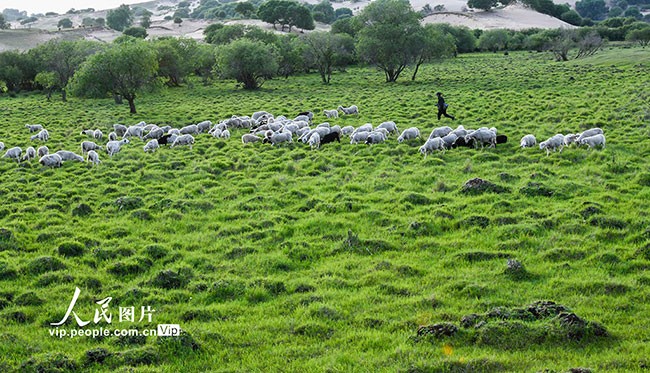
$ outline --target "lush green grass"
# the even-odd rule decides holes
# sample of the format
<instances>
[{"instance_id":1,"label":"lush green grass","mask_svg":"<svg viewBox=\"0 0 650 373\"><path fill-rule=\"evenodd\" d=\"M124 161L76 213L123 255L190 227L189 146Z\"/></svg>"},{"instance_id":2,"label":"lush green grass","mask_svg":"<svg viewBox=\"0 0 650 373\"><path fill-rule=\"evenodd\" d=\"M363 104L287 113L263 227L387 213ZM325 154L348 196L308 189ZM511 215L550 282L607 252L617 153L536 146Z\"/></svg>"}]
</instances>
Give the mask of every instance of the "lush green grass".
<instances>
[{"instance_id":1,"label":"lush green grass","mask_svg":"<svg viewBox=\"0 0 650 373\"><path fill-rule=\"evenodd\" d=\"M356 68L334 75L331 86L323 86L316 75L269 81L260 92L237 91L233 82L168 90L138 99L139 115L129 116L127 108L105 100L47 101L37 94L1 99L0 141L10 146L29 146L26 123L43 123L50 131L49 149L79 150L81 129L99 127L107 134L112 124L144 121L178 127L206 119L217 120L261 110L292 116L307 109L317 113L341 105L359 105L361 116L331 120L341 126L394 120L400 129L416 125L425 135L437 125L495 126L511 140L495 149L457 149L423 159L417 152L418 142L397 145L395 138L376 146L333 144L313 152L300 143L278 148L258 144L242 146L237 130L229 142L200 135L193 150L178 148L145 155L137 139L97 167L67 163L60 169L46 169L37 164L1 160L0 255L0 371L61 367L68 369L166 371L445 371L481 370L538 371L587 367L595 370L628 371L647 369L650 266L650 164L647 62L614 69L597 63L561 64L535 53L469 55L423 68L418 81L384 84L380 72ZM47 326L63 317L76 285L83 290L75 310L85 319L92 319L96 301L110 296L113 318L119 306L153 306L154 324L177 323L190 335L176 342L157 338L58 339L49 335ZM577 338L557 317L497 320L490 311L521 308L540 300L553 300L608 331L601 337L587 329ZM540 141L557 133L577 132L595 125L604 129L608 147L602 151L571 148L547 157L540 149L518 149L520 136L532 132ZM469 195L460 192L464 182L478 176L506 188L506 193ZM452 323L460 329L453 337L418 335L418 325ZM435 91L443 91L457 120L438 122L435 118ZM484 313L485 326L462 328L462 316ZM146 324L120 323L114 320L110 327L144 329ZM520 261L524 269L508 271L507 258Z\"/></svg>"}]
</instances>

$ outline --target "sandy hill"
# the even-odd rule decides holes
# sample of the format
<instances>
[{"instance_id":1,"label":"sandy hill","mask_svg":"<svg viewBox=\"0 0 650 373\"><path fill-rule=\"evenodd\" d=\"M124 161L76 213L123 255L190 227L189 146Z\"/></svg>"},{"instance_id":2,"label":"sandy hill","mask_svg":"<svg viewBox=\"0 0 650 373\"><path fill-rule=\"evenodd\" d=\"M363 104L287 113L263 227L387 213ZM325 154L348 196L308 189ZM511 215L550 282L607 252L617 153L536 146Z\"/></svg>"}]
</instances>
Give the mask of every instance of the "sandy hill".
<instances>
[{"instance_id":1,"label":"sandy hill","mask_svg":"<svg viewBox=\"0 0 650 373\"><path fill-rule=\"evenodd\" d=\"M444 5L444 11L424 18L424 23L447 23L458 26L466 26L472 29L489 29L504 28L518 30L532 28L568 28L572 26L560 20L519 5L515 5L497 9L488 12L467 10L466 0L439 0L432 2L425 0L410 0L414 9L419 10L427 4L433 7L437 5ZM80 26L84 18L106 18L107 9L89 13L41 17L38 21L27 26L14 22L11 30L0 31L0 50L27 50L39 44L55 38L96 40L110 42L122 34L106 28L84 28ZM162 36L183 36L201 40L203 36L203 29L214 21L185 19L180 26L168 20L164 20L165 16L173 14L174 9L159 10L159 5L174 6L175 2L164 1L151 1L136 5L146 8L153 12L152 25L148 32L151 38ZM357 13L371 2L364 0L355 2L347 1L332 3L335 8L347 7ZM272 31L272 26L258 20L237 20L226 23L240 23L256 25ZM59 31L57 25L61 18L70 18L76 28ZM317 23L317 30L327 30L329 26ZM317 3L321 0L306 0L311 3Z\"/></svg>"}]
</instances>

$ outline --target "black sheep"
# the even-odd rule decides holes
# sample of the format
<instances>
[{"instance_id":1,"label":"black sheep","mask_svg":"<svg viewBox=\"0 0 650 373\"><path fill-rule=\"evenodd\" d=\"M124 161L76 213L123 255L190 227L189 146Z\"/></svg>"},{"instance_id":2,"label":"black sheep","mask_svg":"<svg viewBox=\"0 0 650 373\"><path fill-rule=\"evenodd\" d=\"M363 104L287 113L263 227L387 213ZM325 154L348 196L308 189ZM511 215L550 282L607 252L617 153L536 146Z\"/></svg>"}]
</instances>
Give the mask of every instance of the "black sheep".
<instances>
[{"instance_id":1,"label":"black sheep","mask_svg":"<svg viewBox=\"0 0 650 373\"><path fill-rule=\"evenodd\" d=\"M340 142L340 134L337 132L332 132L328 134L322 137L321 136L320 145L322 145L336 141Z\"/></svg>"},{"instance_id":2,"label":"black sheep","mask_svg":"<svg viewBox=\"0 0 650 373\"><path fill-rule=\"evenodd\" d=\"M167 135L163 135L159 140L158 138L158 143L159 145L163 145L168 144L168 139L173 135L169 134L165 134Z\"/></svg>"}]
</instances>

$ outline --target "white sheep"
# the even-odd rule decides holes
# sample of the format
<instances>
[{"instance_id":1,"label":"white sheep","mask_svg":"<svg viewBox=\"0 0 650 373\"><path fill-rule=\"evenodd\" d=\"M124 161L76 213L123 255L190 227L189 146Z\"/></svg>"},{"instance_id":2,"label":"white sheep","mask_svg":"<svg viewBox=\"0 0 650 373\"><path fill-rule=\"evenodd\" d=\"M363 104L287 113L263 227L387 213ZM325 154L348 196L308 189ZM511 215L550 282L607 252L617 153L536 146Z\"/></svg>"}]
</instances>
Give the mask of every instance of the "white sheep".
<instances>
[{"instance_id":1,"label":"white sheep","mask_svg":"<svg viewBox=\"0 0 650 373\"><path fill-rule=\"evenodd\" d=\"M564 142L565 146L569 146L574 143L577 143L577 141L580 136L579 134L568 134L564 136Z\"/></svg>"},{"instance_id":2,"label":"white sheep","mask_svg":"<svg viewBox=\"0 0 650 373\"><path fill-rule=\"evenodd\" d=\"M164 135L165 131L161 128L157 127L155 128L154 128L146 134L143 138L143 140L156 139L156 140L161 138Z\"/></svg>"},{"instance_id":3,"label":"white sheep","mask_svg":"<svg viewBox=\"0 0 650 373\"><path fill-rule=\"evenodd\" d=\"M361 132L357 132L353 133L350 137L350 144L356 144L361 142L365 142L367 140L370 133L369 131L363 131Z\"/></svg>"},{"instance_id":4,"label":"white sheep","mask_svg":"<svg viewBox=\"0 0 650 373\"><path fill-rule=\"evenodd\" d=\"M254 112L251 117L253 120L257 122L259 119L266 116L267 117L271 114L265 111L257 111L259 112Z\"/></svg>"},{"instance_id":5,"label":"white sheep","mask_svg":"<svg viewBox=\"0 0 650 373\"><path fill-rule=\"evenodd\" d=\"M172 148L176 146L183 145L188 145L191 151L192 147L192 146L195 142L195 141L194 137L190 134L184 134L182 135L177 137L174 141L171 146Z\"/></svg>"},{"instance_id":6,"label":"white sheep","mask_svg":"<svg viewBox=\"0 0 650 373\"><path fill-rule=\"evenodd\" d=\"M452 132L452 129L448 126L444 126L442 127L438 127L432 130L431 135L430 133L429 139L436 138L434 137L439 137L441 138L447 135Z\"/></svg>"},{"instance_id":7,"label":"white sheep","mask_svg":"<svg viewBox=\"0 0 650 373\"><path fill-rule=\"evenodd\" d=\"M376 130L368 133L368 136L365 142L366 144L370 144L370 145L384 142L386 139L386 135L385 130L387 132L386 128L381 128L385 131L383 131Z\"/></svg>"},{"instance_id":8,"label":"white sheep","mask_svg":"<svg viewBox=\"0 0 650 373\"><path fill-rule=\"evenodd\" d=\"M46 141L49 140L49 133L46 129L42 129L38 134L31 136L30 139L32 141L37 139L42 141Z\"/></svg>"},{"instance_id":9,"label":"white sheep","mask_svg":"<svg viewBox=\"0 0 650 373\"><path fill-rule=\"evenodd\" d=\"M84 135L90 138L94 138L94 130L90 129L86 129L88 130L82 130L80 133L80 135Z\"/></svg>"},{"instance_id":10,"label":"white sheep","mask_svg":"<svg viewBox=\"0 0 650 373\"><path fill-rule=\"evenodd\" d=\"M448 149L452 148L453 146L456 142L458 138L458 136L454 133L452 132L447 135L443 137L442 138L445 144L445 147Z\"/></svg>"},{"instance_id":11,"label":"white sheep","mask_svg":"<svg viewBox=\"0 0 650 373\"><path fill-rule=\"evenodd\" d=\"M456 134L459 138L464 138L468 133L468 132L464 127L463 125L459 125L457 128L452 131L452 133Z\"/></svg>"},{"instance_id":12,"label":"white sheep","mask_svg":"<svg viewBox=\"0 0 650 373\"><path fill-rule=\"evenodd\" d=\"M551 148L554 152L557 148L559 148L561 153L564 146L564 136L561 134L557 134L552 137L540 143L539 146L541 150L546 150L547 155L547 157L550 153Z\"/></svg>"},{"instance_id":13,"label":"white sheep","mask_svg":"<svg viewBox=\"0 0 650 373\"><path fill-rule=\"evenodd\" d=\"M28 128L30 133L39 131L43 129L43 126L40 124L33 124L35 125L26 124L25 127Z\"/></svg>"},{"instance_id":14,"label":"white sheep","mask_svg":"<svg viewBox=\"0 0 650 373\"><path fill-rule=\"evenodd\" d=\"M99 129L95 129L93 133L93 135L94 139L99 140L101 140L103 137L103 132Z\"/></svg>"},{"instance_id":15,"label":"white sheep","mask_svg":"<svg viewBox=\"0 0 650 373\"><path fill-rule=\"evenodd\" d=\"M427 140L424 145L423 145L419 148L419 152L424 155L425 159L426 158L427 154L431 153L436 150L439 150L444 151L445 149L445 144L441 137L436 137Z\"/></svg>"},{"instance_id":16,"label":"white sheep","mask_svg":"<svg viewBox=\"0 0 650 373\"><path fill-rule=\"evenodd\" d=\"M482 128L470 133L465 136L465 143L469 143L473 140L479 141L482 148L485 144L489 144L490 147L496 147L496 133L491 130Z\"/></svg>"},{"instance_id":17,"label":"white sheep","mask_svg":"<svg viewBox=\"0 0 650 373\"><path fill-rule=\"evenodd\" d=\"M187 125L189 126L182 127L179 131L179 132L181 135L192 134L198 134L199 132L198 126L196 125Z\"/></svg>"},{"instance_id":18,"label":"white sheep","mask_svg":"<svg viewBox=\"0 0 650 373\"><path fill-rule=\"evenodd\" d=\"M123 137L125 133L126 133L128 128L124 125L120 124L115 124L113 125L114 131L119 137ZM110 140L113 141L115 140Z\"/></svg>"},{"instance_id":19,"label":"white sheep","mask_svg":"<svg viewBox=\"0 0 650 373\"><path fill-rule=\"evenodd\" d=\"M220 138L222 135L223 131L221 129L217 128L213 130L211 130L211 135L216 138Z\"/></svg>"},{"instance_id":20,"label":"white sheep","mask_svg":"<svg viewBox=\"0 0 650 373\"><path fill-rule=\"evenodd\" d=\"M312 130L308 127L304 127L298 129L295 134L296 135L298 139L300 139L307 133L311 131Z\"/></svg>"},{"instance_id":21,"label":"white sheep","mask_svg":"<svg viewBox=\"0 0 650 373\"><path fill-rule=\"evenodd\" d=\"M4 150L5 148L5 144L2 142L0 142L0 151Z\"/></svg>"},{"instance_id":22,"label":"white sheep","mask_svg":"<svg viewBox=\"0 0 650 373\"><path fill-rule=\"evenodd\" d=\"M65 150L59 150L54 154L58 154L63 162L68 161L75 161L84 162L84 158L81 156L73 152Z\"/></svg>"},{"instance_id":23,"label":"white sheep","mask_svg":"<svg viewBox=\"0 0 650 373\"><path fill-rule=\"evenodd\" d=\"M420 137L420 132L418 128L416 127L411 127L406 129L405 129L398 138L398 143L402 143L403 141L418 138Z\"/></svg>"},{"instance_id":24,"label":"white sheep","mask_svg":"<svg viewBox=\"0 0 650 373\"><path fill-rule=\"evenodd\" d=\"M144 152L150 152L148 151L154 152L159 148L159 144L157 139L153 139L149 141L148 141L144 147L143 146Z\"/></svg>"},{"instance_id":25,"label":"white sheep","mask_svg":"<svg viewBox=\"0 0 650 373\"><path fill-rule=\"evenodd\" d=\"M309 144L312 150L315 148L318 149L320 146L320 136L318 132L313 132L308 141Z\"/></svg>"},{"instance_id":26,"label":"white sheep","mask_svg":"<svg viewBox=\"0 0 650 373\"><path fill-rule=\"evenodd\" d=\"M342 106L338 106L337 110L339 110L348 115L354 114L359 115L359 111L357 106L356 105L352 105L352 106L346 108Z\"/></svg>"},{"instance_id":27,"label":"white sheep","mask_svg":"<svg viewBox=\"0 0 650 373\"><path fill-rule=\"evenodd\" d=\"M91 141L83 141L81 144L82 155L91 150L97 150L101 149L101 146Z\"/></svg>"},{"instance_id":28,"label":"white sheep","mask_svg":"<svg viewBox=\"0 0 650 373\"><path fill-rule=\"evenodd\" d=\"M121 140L109 141L106 146L106 148L108 155L112 157L113 155L118 153L121 149L122 145L127 144L129 143L129 139L124 138Z\"/></svg>"},{"instance_id":29,"label":"white sheep","mask_svg":"<svg viewBox=\"0 0 650 373\"><path fill-rule=\"evenodd\" d=\"M168 130L167 134L172 135L180 136L181 134L179 130L174 128L172 128Z\"/></svg>"},{"instance_id":30,"label":"white sheep","mask_svg":"<svg viewBox=\"0 0 650 373\"><path fill-rule=\"evenodd\" d=\"M317 125L316 128L322 128L320 127L330 128L330 123L328 122L324 122L322 123Z\"/></svg>"},{"instance_id":31,"label":"white sheep","mask_svg":"<svg viewBox=\"0 0 650 373\"><path fill-rule=\"evenodd\" d=\"M369 132L373 131L373 127L371 123L367 123L357 128L353 131L353 135L354 133L365 132Z\"/></svg>"},{"instance_id":32,"label":"white sheep","mask_svg":"<svg viewBox=\"0 0 650 373\"><path fill-rule=\"evenodd\" d=\"M577 140L575 141L579 144L581 144L582 139L593 136L599 134L603 134L604 132L599 128L591 128L581 133Z\"/></svg>"},{"instance_id":33,"label":"white sheep","mask_svg":"<svg viewBox=\"0 0 650 373\"><path fill-rule=\"evenodd\" d=\"M339 111L335 109L333 110L323 110L324 115L329 119L332 118L337 118L339 117L338 112Z\"/></svg>"},{"instance_id":34,"label":"white sheep","mask_svg":"<svg viewBox=\"0 0 650 373\"><path fill-rule=\"evenodd\" d=\"M225 139L229 139L231 136L230 131L228 129L224 129L226 130L222 131L221 138Z\"/></svg>"},{"instance_id":35,"label":"white sheep","mask_svg":"<svg viewBox=\"0 0 650 373\"><path fill-rule=\"evenodd\" d=\"M207 132L209 131L212 125L212 122L208 120L207 120L196 124L197 128L200 133Z\"/></svg>"},{"instance_id":36,"label":"white sheep","mask_svg":"<svg viewBox=\"0 0 650 373\"><path fill-rule=\"evenodd\" d=\"M94 165L97 165L102 162L101 161L99 158L99 157L98 153L93 150L90 150L87 155L87 161L92 163L94 167Z\"/></svg>"},{"instance_id":37,"label":"white sheep","mask_svg":"<svg viewBox=\"0 0 650 373\"><path fill-rule=\"evenodd\" d=\"M39 159L39 163L44 166L51 167L61 167L62 161L61 157L57 154L56 153L54 154L47 154L43 156Z\"/></svg>"},{"instance_id":38,"label":"white sheep","mask_svg":"<svg viewBox=\"0 0 650 373\"><path fill-rule=\"evenodd\" d=\"M37 155L39 158L45 155L49 154L49 148L46 146L40 146L37 150Z\"/></svg>"},{"instance_id":39,"label":"white sheep","mask_svg":"<svg viewBox=\"0 0 650 373\"><path fill-rule=\"evenodd\" d=\"M587 145L590 149L595 147L597 146L601 146L603 150L604 149L606 144L605 137L603 134L598 134L596 135L584 138L581 140L580 145Z\"/></svg>"},{"instance_id":40,"label":"white sheep","mask_svg":"<svg viewBox=\"0 0 650 373\"><path fill-rule=\"evenodd\" d=\"M20 161L22 153L22 149L19 147L14 147L9 149L8 149L3 156L3 158L7 158L14 159L18 162Z\"/></svg>"},{"instance_id":41,"label":"white sheep","mask_svg":"<svg viewBox=\"0 0 650 373\"><path fill-rule=\"evenodd\" d=\"M289 132L278 132L280 133L275 133L271 135L270 140L272 144L272 146L285 142L291 143L292 141L292 134Z\"/></svg>"},{"instance_id":42,"label":"white sheep","mask_svg":"<svg viewBox=\"0 0 650 373\"><path fill-rule=\"evenodd\" d=\"M252 134L244 134L241 139L243 144L253 143L258 142L262 140L261 138Z\"/></svg>"},{"instance_id":43,"label":"white sheep","mask_svg":"<svg viewBox=\"0 0 650 373\"><path fill-rule=\"evenodd\" d=\"M389 121L385 122L382 122L379 126L378 124L377 129L381 128L385 128L389 133L399 133L398 129L395 122L393 121Z\"/></svg>"},{"instance_id":44,"label":"white sheep","mask_svg":"<svg viewBox=\"0 0 650 373\"><path fill-rule=\"evenodd\" d=\"M351 135L355 130L356 129L352 126L346 126L341 129L341 135Z\"/></svg>"},{"instance_id":45,"label":"white sheep","mask_svg":"<svg viewBox=\"0 0 650 373\"><path fill-rule=\"evenodd\" d=\"M33 147L29 146L25 151L25 155L22 159L22 161L28 161L36 157L36 151Z\"/></svg>"},{"instance_id":46,"label":"white sheep","mask_svg":"<svg viewBox=\"0 0 650 373\"><path fill-rule=\"evenodd\" d=\"M137 137L141 139L142 141L143 137L143 126L135 125L127 128L127 129L123 136L122 135L123 139L126 139L130 137Z\"/></svg>"},{"instance_id":47,"label":"white sheep","mask_svg":"<svg viewBox=\"0 0 650 373\"><path fill-rule=\"evenodd\" d=\"M118 136L116 132L113 131L109 133L108 138L109 141L116 141L118 138Z\"/></svg>"},{"instance_id":48,"label":"white sheep","mask_svg":"<svg viewBox=\"0 0 650 373\"><path fill-rule=\"evenodd\" d=\"M534 147L537 143L535 136L531 134L530 134L523 136L520 142L520 146L521 148Z\"/></svg>"},{"instance_id":49,"label":"white sheep","mask_svg":"<svg viewBox=\"0 0 650 373\"><path fill-rule=\"evenodd\" d=\"M297 116L292 120L294 121L301 121L310 122L313 117L313 113L311 113L311 117L307 115L302 114ZM275 121L279 120L280 117L279 117L275 119L277 120Z\"/></svg>"}]
</instances>

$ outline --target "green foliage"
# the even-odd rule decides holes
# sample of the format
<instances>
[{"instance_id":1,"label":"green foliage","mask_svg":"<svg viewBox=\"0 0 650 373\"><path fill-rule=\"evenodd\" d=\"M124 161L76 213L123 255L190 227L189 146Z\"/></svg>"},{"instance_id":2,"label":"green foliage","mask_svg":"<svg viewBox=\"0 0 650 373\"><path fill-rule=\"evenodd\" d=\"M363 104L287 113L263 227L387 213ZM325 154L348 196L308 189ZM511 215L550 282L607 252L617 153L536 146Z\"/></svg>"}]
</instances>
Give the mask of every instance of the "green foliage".
<instances>
[{"instance_id":1,"label":"green foliage","mask_svg":"<svg viewBox=\"0 0 650 373\"><path fill-rule=\"evenodd\" d=\"M329 84L334 67L344 67L349 63L354 51L354 42L351 36L343 34L335 34L327 32L311 32L302 39L306 46L304 50L304 55L305 61L308 67L317 69L324 84Z\"/></svg>"},{"instance_id":2,"label":"green foliage","mask_svg":"<svg viewBox=\"0 0 650 373\"><path fill-rule=\"evenodd\" d=\"M126 35L130 36L135 38L144 39L148 36L146 29L143 27L134 26L124 29L123 34Z\"/></svg>"},{"instance_id":3,"label":"green foliage","mask_svg":"<svg viewBox=\"0 0 650 373\"><path fill-rule=\"evenodd\" d=\"M38 19L38 18L34 16L30 16L30 17L23 19L20 22L21 25L25 25L36 22Z\"/></svg>"},{"instance_id":4,"label":"green foliage","mask_svg":"<svg viewBox=\"0 0 650 373\"><path fill-rule=\"evenodd\" d=\"M158 75L166 79L166 84L170 86L179 86L194 72L199 69L201 60L198 58L199 50L199 45L195 40L187 38L161 38L154 41L152 46L156 49L158 60ZM210 69L214 63L214 59L212 57L209 65Z\"/></svg>"},{"instance_id":5,"label":"green foliage","mask_svg":"<svg viewBox=\"0 0 650 373\"><path fill-rule=\"evenodd\" d=\"M476 48L478 43L477 38L471 30L465 26L455 27L448 24L434 24L433 28L434 27L439 30L444 34L450 34L454 37L457 53L467 53L474 52Z\"/></svg>"},{"instance_id":6,"label":"green foliage","mask_svg":"<svg viewBox=\"0 0 650 373\"><path fill-rule=\"evenodd\" d=\"M0 14L0 30L5 30L10 28L10 25L6 20L3 14Z\"/></svg>"},{"instance_id":7,"label":"green foliage","mask_svg":"<svg viewBox=\"0 0 650 373\"><path fill-rule=\"evenodd\" d=\"M483 10L488 11L497 6L500 3L496 0L468 0L466 5L470 8L475 9L479 9Z\"/></svg>"},{"instance_id":8,"label":"green foliage","mask_svg":"<svg viewBox=\"0 0 650 373\"><path fill-rule=\"evenodd\" d=\"M337 34L347 34L353 37L355 37L362 26L361 23L357 22L357 19L353 17L344 17L336 20L332 24L330 32Z\"/></svg>"},{"instance_id":9,"label":"green foliage","mask_svg":"<svg viewBox=\"0 0 650 373\"><path fill-rule=\"evenodd\" d=\"M570 10L566 12L565 12L560 15L560 19L572 25L576 26L580 26L582 23L582 17L574 10Z\"/></svg>"},{"instance_id":10,"label":"green foliage","mask_svg":"<svg viewBox=\"0 0 650 373\"><path fill-rule=\"evenodd\" d=\"M134 17L133 13L129 6L125 4L121 4L118 8L109 10L106 17L106 23L109 28L122 32L125 29L132 25Z\"/></svg>"},{"instance_id":11,"label":"green foliage","mask_svg":"<svg viewBox=\"0 0 650 373\"><path fill-rule=\"evenodd\" d=\"M630 30L626 35L626 40L631 42L635 42L644 47L650 45L650 25L643 28Z\"/></svg>"},{"instance_id":12,"label":"green foliage","mask_svg":"<svg viewBox=\"0 0 650 373\"><path fill-rule=\"evenodd\" d=\"M277 24L280 24L282 32L288 26L290 32L293 26L307 30L312 30L315 28L314 21L311 11L303 5L294 1L286 0L269 0L262 4L257 11L258 17L263 21L272 24L275 29Z\"/></svg>"},{"instance_id":13,"label":"green foliage","mask_svg":"<svg viewBox=\"0 0 650 373\"><path fill-rule=\"evenodd\" d=\"M5 83L7 90L12 91L18 91L21 89L31 89L35 77L39 70L38 64L29 53L14 51L6 51L0 53L0 80Z\"/></svg>"},{"instance_id":14,"label":"green foliage","mask_svg":"<svg viewBox=\"0 0 650 373\"><path fill-rule=\"evenodd\" d=\"M140 25L144 28L146 29L150 27L151 25L151 20L150 16L143 16L140 21Z\"/></svg>"},{"instance_id":15,"label":"green foliage","mask_svg":"<svg viewBox=\"0 0 650 373\"><path fill-rule=\"evenodd\" d=\"M604 18L608 12L608 9L604 0L580 0L575 3L575 10L584 18L588 18L594 20L600 20Z\"/></svg>"},{"instance_id":16,"label":"green foliage","mask_svg":"<svg viewBox=\"0 0 650 373\"><path fill-rule=\"evenodd\" d=\"M244 39L240 39L221 47L217 56L217 63L216 67L222 78L233 79L242 84L244 89L258 89L264 82L277 74L278 68L277 55L273 48L261 42Z\"/></svg>"},{"instance_id":17,"label":"green foliage","mask_svg":"<svg viewBox=\"0 0 650 373\"><path fill-rule=\"evenodd\" d=\"M337 16L333 7L329 0L324 0L319 3L313 6L312 11L314 20L323 23L330 24L336 20Z\"/></svg>"},{"instance_id":18,"label":"green foliage","mask_svg":"<svg viewBox=\"0 0 650 373\"><path fill-rule=\"evenodd\" d=\"M451 57L456 53L456 48L453 36L442 32L432 24L429 24L422 28L418 36L419 40L416 42L420 49L415 58L415 68L412 76L412 80L415 80L420 67L423 63L441 59Z\"/></svg>"},{"instance_id":19,"label":"green foliage","mask_svg":"<svg viewBox=\"0 0 650 373\"><path fill-rule=\"evenodd\" d=\"M73 26L73 25L72 21L68 18L64 18L58 21L57 27L62 28L72 28Z\"/></svg>"},{"instance_id":20,"label":"green foliage","mask_svg":"<svg viewBox=\"0 0 650 373\"><path fill-rule=\"evenodd\" d=\"M481 50L485 50L494 52L502 50L508 49L508 44L510 36L506 30L502 29L498 29L494 30L487 30L481 34L478 40L478 46Z\"/></svg>"},{"instance_id":21,"label":"green foliage","mask_svg":"<svg viewBox=\"0 0 650 373\"><path fill-rule=\"evenodd\" d=\"M257 9L250 1L247 1L243 2L238 2L235 8L235 11L240 14L245 18L249 18L256 13Z\"/></svg>"}]
</instances>

